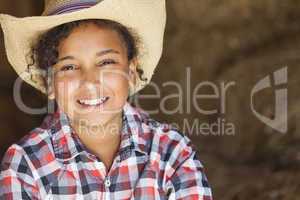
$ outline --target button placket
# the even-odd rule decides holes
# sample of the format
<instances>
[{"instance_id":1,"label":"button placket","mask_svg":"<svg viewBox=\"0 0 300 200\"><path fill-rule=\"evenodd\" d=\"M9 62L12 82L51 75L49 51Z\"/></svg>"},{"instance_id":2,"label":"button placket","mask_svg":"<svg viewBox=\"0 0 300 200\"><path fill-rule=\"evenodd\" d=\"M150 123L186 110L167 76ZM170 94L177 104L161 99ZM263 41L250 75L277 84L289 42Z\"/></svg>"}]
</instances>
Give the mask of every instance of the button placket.
<instances>
[{"instance_id":1,"label":"button placket","mask_svg":"<svg viewBox=\"0 0 300 200\"><path fill-rule=\"evenodd\" d=\"M104 181L104 185L108 188L110 187L111 183L110 179L108 178L110 177L106 177Z\"/></svg>"}]
</instances>

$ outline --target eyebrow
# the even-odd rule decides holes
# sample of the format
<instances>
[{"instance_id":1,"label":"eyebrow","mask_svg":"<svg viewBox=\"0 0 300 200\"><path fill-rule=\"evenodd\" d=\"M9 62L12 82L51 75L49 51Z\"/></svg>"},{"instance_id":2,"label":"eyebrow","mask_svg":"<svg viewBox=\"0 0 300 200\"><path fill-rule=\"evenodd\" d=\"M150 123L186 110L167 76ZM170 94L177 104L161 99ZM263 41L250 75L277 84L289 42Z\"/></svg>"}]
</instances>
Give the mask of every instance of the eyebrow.
<instances>
[{"instance_id":1,"label":"eyebrow","mask_svg":"<svg viewBox=\"0 0 300 200\"><path fill-rule=\"evenodd\" d=\"M120 54L120 52L116 50L112 49L106 49L108 50L104 50L95 54L98 56L102 56L106 54L112 53L116 54Z\"/></svg>"},{"instance_id":2,"label":"eyebrow","mask_svg":"<svg viewBox=\"0 0 300 200\"><path fill-rule=\"evenodd\" d=\"M120 54L120 52L116 50L112 49L106 49L108 50L104 50L96 53L97 56L102 56L110 53L119 54ZM60 59L59 57L58 62L69 59L75 59L74 56L66 56L61 58Z\"/></svg>"}]
</instances>

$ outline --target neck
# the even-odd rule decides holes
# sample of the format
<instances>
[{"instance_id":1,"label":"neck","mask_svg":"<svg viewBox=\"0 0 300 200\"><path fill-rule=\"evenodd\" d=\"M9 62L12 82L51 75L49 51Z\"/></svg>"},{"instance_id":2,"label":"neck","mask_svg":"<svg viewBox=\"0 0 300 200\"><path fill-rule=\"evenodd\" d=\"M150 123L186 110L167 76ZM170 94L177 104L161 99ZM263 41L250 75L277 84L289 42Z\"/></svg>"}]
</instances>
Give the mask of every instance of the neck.
<instances>
[{"instance_id":1,"label":"neck","mask_svg":"<svg viewBox=\"0 0 300 200\"><path fill-rule=\"evenodd\" d=\"M110 138L117 136L115 135L120 135L120 133L122 126L122 113L119 113L119 114L115 116L104 124L91 124L83 122L79 123L73 123L72 125L78 135L84 138L89 138L97 140L94 142L101 142L107 139L112 139Z\"/></svg>"},{"instance_id":2,"label":"neck","mask_svg":"<svg viewBox=\"0 0 300 200\"><path fill-rule=\"evenodd\" d=\"M117 115L108 122L104 124L94 125L85 124L71 123L73 128L77 134L81 141L88 149L102 160L109 165L113 159L115 155L119 148L121 137L122 121L122 112Z\"/></svg>"}]
</instances>

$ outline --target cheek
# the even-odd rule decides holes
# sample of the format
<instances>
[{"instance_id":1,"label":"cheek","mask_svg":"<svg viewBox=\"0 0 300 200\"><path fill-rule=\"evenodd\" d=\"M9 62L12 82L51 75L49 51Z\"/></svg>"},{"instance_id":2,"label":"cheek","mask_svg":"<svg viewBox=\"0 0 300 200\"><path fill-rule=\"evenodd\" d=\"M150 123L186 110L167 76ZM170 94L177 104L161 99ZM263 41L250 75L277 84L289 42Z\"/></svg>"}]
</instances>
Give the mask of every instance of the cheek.
<instances>
[{"instance_id":1,"label":"cheek","mask_svg":"<svg viewBox=\"0 0 300 200\"><path fill-rule=\"evenodd\" d=\"M63 78L55 78L55 84L54 82L55 87L55 91L56 99L59 105L63 107L66 107L72 98L72 93L73 95L79 85L79 81L76 79L67 77Z\"/></svg>"},{"instance_id":2,"label":"cheek","mask_svg":"<svg viewBox=\"0 0 300 200\"><path fill-rule=\"evenodd\" d=\"M115 94L117 95L123 94L127 92L128 92L129 83L128 78L128 74L127 76L125 72L121 73L109 73L104 75L103 81L104 85L105 85L113 90L118 93Z\"/></svg>"}]
</instances>

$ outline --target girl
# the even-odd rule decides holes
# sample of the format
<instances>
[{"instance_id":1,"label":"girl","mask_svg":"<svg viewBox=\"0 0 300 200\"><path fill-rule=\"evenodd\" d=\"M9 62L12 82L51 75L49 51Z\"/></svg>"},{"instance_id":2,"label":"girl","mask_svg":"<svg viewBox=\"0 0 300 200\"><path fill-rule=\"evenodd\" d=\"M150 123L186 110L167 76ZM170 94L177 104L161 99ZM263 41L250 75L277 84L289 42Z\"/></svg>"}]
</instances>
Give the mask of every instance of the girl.
<instances>
[{"instance_id":1,"label":"girl","mask_svg":"<svg viewBox=\"0 0 300 200\"><path fill-rule=\"evenodd\" d=\"M7 151L2 161L0 179L0 199L203 199L212 199L210 189L202 165L190 140L177 130L154 120L144 111L131 105L127 100L132 95L144 87L150 80L161 54L165 21L165 2L161 0L157 1L141 0L101 0L69 1L47 0L43 16L18 19L7 15L1 15L1 24L3 28L8 59L17 72L24 80L43 92L58 104L55 112L47 115L40 127L35 128L17 143L12 145Z\"/></svg>"}]
</instances>

